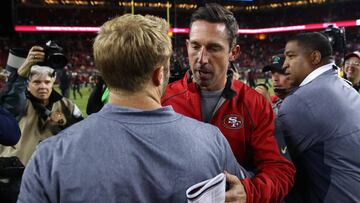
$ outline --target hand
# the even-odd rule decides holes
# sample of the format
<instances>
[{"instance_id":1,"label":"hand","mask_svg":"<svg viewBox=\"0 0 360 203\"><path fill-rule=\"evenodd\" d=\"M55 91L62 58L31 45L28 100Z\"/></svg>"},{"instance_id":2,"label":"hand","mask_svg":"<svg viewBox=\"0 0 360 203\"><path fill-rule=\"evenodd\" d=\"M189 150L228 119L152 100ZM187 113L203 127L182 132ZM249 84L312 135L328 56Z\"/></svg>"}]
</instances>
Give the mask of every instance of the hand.
<instances>
[{"instance_id":1,"label":"hand","mask_svg":"<svg viewBox=\"0 0 360 203\"><path fill-rule=\"evenodd\" d=\"M28 77L29 71L30 73L30 68L35 64L41 62L43 62L45 58L45 53L43 52L43 48L39 46L33 46L29 51L28 55L25 61L22 65L18 70L17 72L18 74L19 75L23 77Z\"/></svg>"},{"instance_id":2,"label":"hand","mask_svg":"<svg viewBox=\"0 0 360 203\"><path fill-rule=\"evenodd\" d=\"M59 112L55 111L57 112L52 112L49 117L50 118L48 118L50 122L58 125L65 125L66 123L66 119L63 113Z\"/></svg>"},{"instance_id":3,"label":"hand","mask_svg":"<svg viewBox=\"0 0 360 203\"><path fill-rule=\"evenodd\" d=\"M225 202L228 203L246 203L246 193L244 187L240 181L236 176L232 175L225 171L226 179L226 181L229 185L229 189L225 194Z\"/></svg>"},{"instance_id":4,"label":"hand","mask_svg":"<svg viewBox=\"0 0 360 203\"><path fill-rule=\"evenodd\" d=\"M255 90L262 95L272 104L270 96L270 94L266 88L262 85L259 85L255 87Z\"/></svg>"}]
</instances>

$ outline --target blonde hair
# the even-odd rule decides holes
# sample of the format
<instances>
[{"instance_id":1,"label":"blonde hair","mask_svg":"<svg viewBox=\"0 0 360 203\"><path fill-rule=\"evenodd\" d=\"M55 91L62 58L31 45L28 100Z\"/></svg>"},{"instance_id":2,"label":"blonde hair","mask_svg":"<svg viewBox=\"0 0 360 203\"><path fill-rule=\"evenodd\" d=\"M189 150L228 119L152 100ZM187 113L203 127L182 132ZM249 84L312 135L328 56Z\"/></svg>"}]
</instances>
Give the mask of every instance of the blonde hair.
<instances>
[{"instance_id":1,"label":"blonde hair","mask_svg":"<svg viewBox=\"0 0 360 203\"><path fill-rule=\"evenodd\" d=\"M153 16L147 16L126 14L115 18L102 25L93 45L94 60L97 67L100 71L104 80L110 89L118 89L133 92L141 90L150 78L151 74L155 67L163 65L167 69L172 52L171 38L167 35L169 26L164 19Z\"/></svg>"}]
</instances>

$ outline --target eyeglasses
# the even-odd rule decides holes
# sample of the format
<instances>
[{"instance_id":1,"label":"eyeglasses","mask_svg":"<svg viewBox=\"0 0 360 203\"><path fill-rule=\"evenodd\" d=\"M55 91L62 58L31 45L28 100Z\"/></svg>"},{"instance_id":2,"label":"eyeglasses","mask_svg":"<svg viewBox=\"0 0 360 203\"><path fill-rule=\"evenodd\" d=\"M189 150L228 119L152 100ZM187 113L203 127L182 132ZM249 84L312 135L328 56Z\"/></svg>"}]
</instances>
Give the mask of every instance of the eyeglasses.
<instances>
[{"instance_id":1,"label":"eyeglasses","mask_svg":"<svg viewBox=\"0 0 360 203\"><path fill-rule=\"evenodd\" d=\"M360 62L347 61L346 60L345 65L350 66L351 65L355 67L360 67Z\"/></svg>"}]
</instances>

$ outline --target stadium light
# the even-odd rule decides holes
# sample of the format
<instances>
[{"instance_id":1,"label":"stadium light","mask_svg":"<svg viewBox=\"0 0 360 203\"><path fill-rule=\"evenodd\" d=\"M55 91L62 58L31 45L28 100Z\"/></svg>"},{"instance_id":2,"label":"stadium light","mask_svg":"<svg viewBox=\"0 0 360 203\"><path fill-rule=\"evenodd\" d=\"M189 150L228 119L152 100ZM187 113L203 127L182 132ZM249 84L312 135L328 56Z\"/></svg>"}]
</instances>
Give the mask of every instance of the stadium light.
<instances>
[{"instance_id":1,"label":"stadium light","mask_svg":"<svg viewBox=\"0 0 360 203\"><path fill-rule=\"evenodd\" d=\"M331 25L335 25L338 27L345 27L360 26L360 19L355 20L344 21L332 22L328 22L312 24L300 25L289 26L275 27L268 28L250 29L239 29L238 32L240 34L259 34L268 33L285 32L305 30L323 29ZM15 25L15 31L22 32L98 32L100 27L91 27L69 26L35 26ZM169 32L176 34L185 34L189 33L189 28L170 28Z\"/></svg>"}]
</instances>

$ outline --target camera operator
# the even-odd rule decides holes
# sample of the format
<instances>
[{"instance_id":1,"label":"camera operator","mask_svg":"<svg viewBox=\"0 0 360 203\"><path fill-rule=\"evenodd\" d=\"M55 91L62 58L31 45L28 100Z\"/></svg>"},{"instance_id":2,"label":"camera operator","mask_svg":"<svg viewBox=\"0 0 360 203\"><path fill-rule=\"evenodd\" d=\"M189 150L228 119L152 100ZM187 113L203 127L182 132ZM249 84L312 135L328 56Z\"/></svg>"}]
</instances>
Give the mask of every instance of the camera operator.
<instances>
[{"instance_id":1,"label":"camera operator","mask_svg":"<svg viewBox=\"0 0 360 203\"><path fill-rule=\"evenodd\" d=\"M36 145L43 140L51 136L56 134L65 128L82 119L81 113L77 106L72 102L53 90L53 86L55 79L55 70L47 66L40 66L35 64L43 64L45 57L44 48L37 46L33 46L30 50L26 59L15 74L11 75L8 81L6 89L1 99L3 106L17 118L22 135L17 145L10 147L3 147L0 151L0 156L4 157L17 156L25 166L35 149Z\"/></svg>"},{"instance_id":2,"label":"camera operator","mask_svg":"<svg viewBox=\"0 0 360 203\"><path fill-rule=\"evenodd\" d=\"M9 55L7 68L12 71L8 79L5 89L0 98L1 105L17 119L21 133L20 139L16 145L10 147L0 146L0 156L3 164L0 168L5 169L13 169L14 160L17 160L16 165L21 171L13 171L9 177L1 177L0 184L0 199L5 202L16 202L19 191L23 166L21 165L26 165L34 151L38 143L47 138L58 133L63 129L82 119L81 113L77 106L69 100L63 97L58 93L52 89L56 77L55 70L45 65L57 66L49 61L52 60L45 60L45 56L50 59L52 54L44 50L47 49L39 46L35 46L30 49L26 58L20 62L12 63L11 57L18 59L18 56Z\"/></svg>"}]
</instances>

